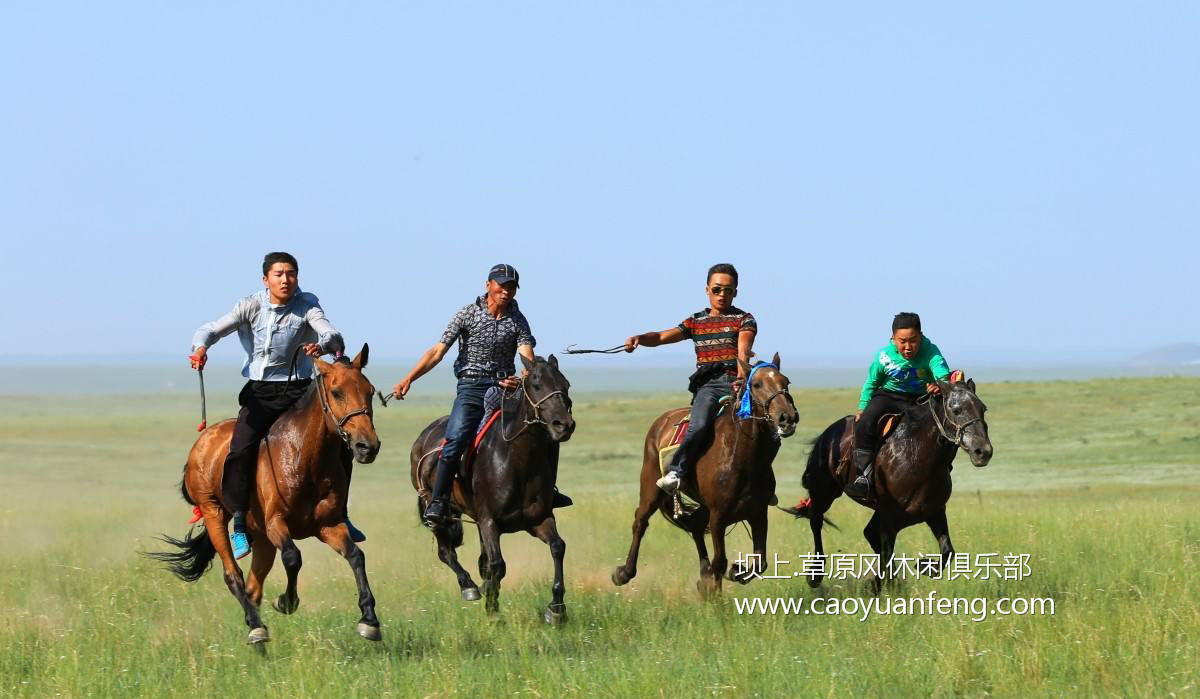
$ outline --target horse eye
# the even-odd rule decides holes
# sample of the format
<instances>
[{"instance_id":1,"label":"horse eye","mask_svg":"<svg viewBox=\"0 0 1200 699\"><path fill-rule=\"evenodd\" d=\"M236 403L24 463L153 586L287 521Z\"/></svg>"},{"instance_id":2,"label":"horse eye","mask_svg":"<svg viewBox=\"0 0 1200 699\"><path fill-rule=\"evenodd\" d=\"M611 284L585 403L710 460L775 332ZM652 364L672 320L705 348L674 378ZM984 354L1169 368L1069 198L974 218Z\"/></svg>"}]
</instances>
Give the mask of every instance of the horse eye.
<instances>
[{"instance_id":1,"label":"horse eye","mask_svg":"<svg viewBox=\"0 0 1200 699\"><path fill-rule=\"evenodd\" d=\"M761 382L755 382L752 384L753 388L761 388Z\"/></svg>"},{"instance_id":2,"label":"horse eye","mask_svg":"<svg viewBox=\"0 0 1200 699\"><path fill-rule=\"evenodd\" d=\"M333 389L330 394L336 399L341 400L343 397L343 393L338 389Z\"/></svg>"}]
</instances>

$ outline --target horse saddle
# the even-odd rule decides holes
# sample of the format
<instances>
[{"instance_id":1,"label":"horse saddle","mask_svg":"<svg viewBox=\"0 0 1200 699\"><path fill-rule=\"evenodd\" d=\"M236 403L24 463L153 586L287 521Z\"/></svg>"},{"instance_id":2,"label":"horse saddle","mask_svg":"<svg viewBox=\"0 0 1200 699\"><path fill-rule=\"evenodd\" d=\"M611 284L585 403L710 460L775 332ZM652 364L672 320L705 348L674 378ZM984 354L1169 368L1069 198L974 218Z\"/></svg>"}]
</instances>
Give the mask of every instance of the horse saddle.
<instances>
[{"instance_id":1,"label":"horse saddle","mask_svg":"<svg viewBox=\"0 0 1200 699\"><path fill-rule=\"evenodd\" d=\"M690 422L689 414L685 414L679 421L675 423L668 439L663 443L659 445L659 451L660 471L661 475L665 475L676 450L680 447L686 435ZM718 416L724 413L732 402L732 396L726 396L720 399L716 415Z\"/></svg>"},{"instance_id":2,"label":"horse saddle","mask_svg":"<svg viewBox=\"0 0 1200 699\"><path fill-rule=\"evenodd\" d=\"M468 445L461 458L458 471L458 479L463 480L469 479L475 456L484 438L497 421L501 413L498 407L490 412L486 413L474 437ZM421 467L421 483L432 482L433 474L441 452L446 444L445 438L437 447L425 455Z\"/></svg>"},{"instance_id":3,"label":"horse saddle","mask_svg":"<svg viewBox=\"0 0 1200 699\"><path fill-rule=\"evenodd\" d=\"M853 448L853 440L850 441L851 448L846 450L841 454L841 458L835 471L835 477L844 487L856 478L858 474L854 471L852 458ZM880 444L893 434L903 418L903 413L886 413L881 415L876 424Z\"/></svg>"}]
</instances>

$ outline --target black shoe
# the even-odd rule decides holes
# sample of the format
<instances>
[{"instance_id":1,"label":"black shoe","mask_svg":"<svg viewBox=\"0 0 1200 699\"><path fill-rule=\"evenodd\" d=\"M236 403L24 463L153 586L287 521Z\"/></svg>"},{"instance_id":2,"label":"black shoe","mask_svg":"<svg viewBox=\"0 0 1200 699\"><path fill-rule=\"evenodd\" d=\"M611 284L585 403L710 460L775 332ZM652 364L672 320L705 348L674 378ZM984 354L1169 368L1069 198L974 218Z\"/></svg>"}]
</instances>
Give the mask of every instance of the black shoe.
<instances>
[{"instance_id":1,"label":"black shoe","mask_svg":"<svg viewBox=\"0 0 1200 699\"><path fill-rule=\"evenodd\" d=\"M868 497L870 484L867 475L860 475L857 479L845 487L845 492L852 497L863 498Z\"/></svg>"},{"instance_id":2,"label":"black shoe","mask_svg":"<svg viewBox=\"0 0 1200 699\"><path fill-rule=\"evenodd\" d=\"M869 450L863 449L855 449L853 456L854 465L858 476L855 481L845 487L845 492L852 497L864 498L869 496L871 482L873 453Z\"/></svg>"},{"instance_id":3,"label":"black shoe","mask_svg":"<svg viewBox=\"0 0 1200 699\"><path fill-rule=\"evenodd\" d=\"M444 497L432 500L422 517L423 524L429 528L433 528L443 523L447 516L448 512L448 503Z\"/></svg>"},{"instance_id":4,"label":"black shoe","mask_svg":"<svg viewBox=\"0 0 1200 699\"><path fill-rule=\"evenodd\" d=\"M570 497L555 489L551 507L552 509L563 508L573 505L573 501Z\"/></svg>"}]
</instances>

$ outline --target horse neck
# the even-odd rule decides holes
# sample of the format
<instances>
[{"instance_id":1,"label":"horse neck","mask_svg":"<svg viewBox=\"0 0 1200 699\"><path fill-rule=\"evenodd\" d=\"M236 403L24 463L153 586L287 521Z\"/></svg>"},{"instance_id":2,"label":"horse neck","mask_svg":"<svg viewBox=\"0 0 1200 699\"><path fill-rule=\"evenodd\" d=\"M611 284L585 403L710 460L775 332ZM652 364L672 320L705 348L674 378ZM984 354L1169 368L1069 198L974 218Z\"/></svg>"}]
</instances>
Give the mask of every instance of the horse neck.
<instances>
[{"instance_id":1,"label":"horse neck","mask_svg":"<svg viewBox=\"0 0 1200 699\"><path fill-rule=\"evenodd\" d=\"M509 433L500 435L504 437L515 436L511 441L506 441L509 451L509 463L520 473L531 472L538 462L543 462L548 460L529 458L540 448L546 448L547 444L553 445L542 423L526 424L525 420L532 418L532 409L527 395L522 388L511 395L504 398L501 403L502 421L502 429L506 428ZM522 456L527 458L512 458Z\"/></svg>"},{"instance_id":2,"label":"horse neck","mask_svg":"<svg viewBox=\"0 0 1200 699\"><path fill-rule=\"evenodd\" d=\"M323 454L340 439L331 428L324 411L321 396L317 392L322 389L316 383L322 380L318 375L309 391L300 401L306 401L296 412L288 414L297 429L289 431L289 439L300 442L293 444L299 456L299 464L302 470L313 472L322 471L321 466L324 461Z\"/></svg>"},{"instance_id":3,"label":"horse neck","mask_svg":"<svg viewBox=\"0 0 1200 699\"><path fill-rule=\"evenodd\" d=\"M913 466L927 465L931 467L947 465L952 461L957 446L946 442L942 438L932 411L938 409L931 402L936 399L931 396L928 404L915 404L909 408L909 415L913 417L913 434L905 436L911 447L911 452L918 456Z\"/></svg>"}]
</instances>

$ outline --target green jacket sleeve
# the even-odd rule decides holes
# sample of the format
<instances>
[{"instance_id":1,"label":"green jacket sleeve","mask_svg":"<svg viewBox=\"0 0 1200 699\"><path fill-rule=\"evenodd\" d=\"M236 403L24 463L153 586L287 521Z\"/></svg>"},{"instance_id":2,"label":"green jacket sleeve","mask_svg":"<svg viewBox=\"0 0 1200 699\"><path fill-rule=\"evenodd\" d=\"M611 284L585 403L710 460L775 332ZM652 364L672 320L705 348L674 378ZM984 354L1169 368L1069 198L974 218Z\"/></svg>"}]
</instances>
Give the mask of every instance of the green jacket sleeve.
<instances>
[{"instance_id":1,"label":"green jacket sleeve","mask_svg":"<svg viewBox=\"0 0 1200 699\"><path fill-rule=\"evenodd\" d=\"M869 368L867 378L863 385L858 406L859 411L864 410L873 396L878 386L884 382L885 375L877 356Z\"/></svg>"},{"instance_id":2,"label":"green jacket sleeve","mask_svg":"<svg viewBox=\"0 0 1200 699\"><path fill-rule=\"evenodd\" d=\"M938 348L935 345L931 347L933 353L929 361L929 367L932 375L935 380L944 380L949 376L950 372L946 361Z\"/></svg>"}]
</instances>

